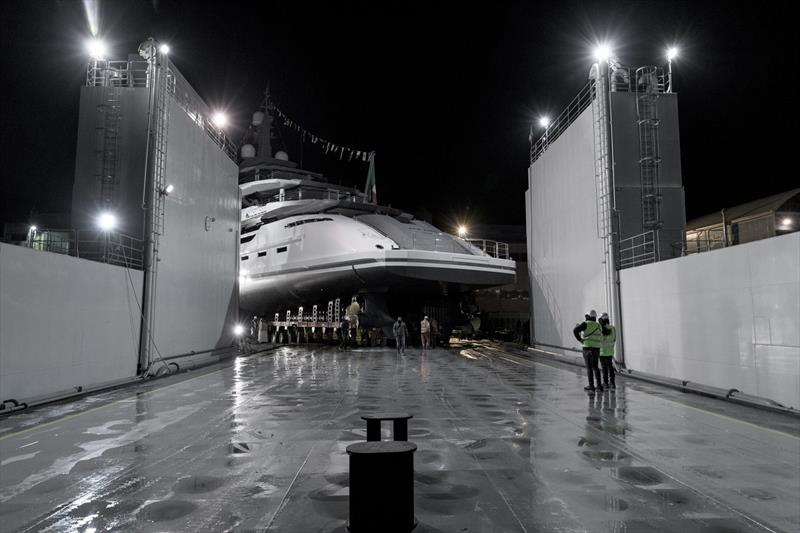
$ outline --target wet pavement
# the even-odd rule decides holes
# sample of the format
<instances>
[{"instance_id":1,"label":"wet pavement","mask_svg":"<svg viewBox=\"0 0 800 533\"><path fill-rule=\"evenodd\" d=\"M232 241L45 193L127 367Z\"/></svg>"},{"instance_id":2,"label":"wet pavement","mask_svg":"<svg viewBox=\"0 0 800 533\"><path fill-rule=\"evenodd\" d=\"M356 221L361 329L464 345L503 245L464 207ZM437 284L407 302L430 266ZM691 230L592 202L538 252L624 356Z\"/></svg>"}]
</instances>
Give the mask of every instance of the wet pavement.
<instances>
[{"instance_id":1,"label":"wet pavement","mask_svg":"<svg viewBox=\"0 0 800 533\"><path fill-rule=\"evenodd\" d=\"M587 396L581 369L538 361L488 345L424 354L412 349L401 359L391 350L367 349L341 353L329 347L291 347L235 360L201 370L32 411L0 420L0 531L229 531L344 532L348 511L347 445L365 439L365 425L359 415L380 410L406 410L414 415L409 424L409 438L419 446L415 459L415 506L419 532L583 531L598 532L800 531L800 430L797 419L620 378L616 391Z\"/></svg>"}]
</instances>

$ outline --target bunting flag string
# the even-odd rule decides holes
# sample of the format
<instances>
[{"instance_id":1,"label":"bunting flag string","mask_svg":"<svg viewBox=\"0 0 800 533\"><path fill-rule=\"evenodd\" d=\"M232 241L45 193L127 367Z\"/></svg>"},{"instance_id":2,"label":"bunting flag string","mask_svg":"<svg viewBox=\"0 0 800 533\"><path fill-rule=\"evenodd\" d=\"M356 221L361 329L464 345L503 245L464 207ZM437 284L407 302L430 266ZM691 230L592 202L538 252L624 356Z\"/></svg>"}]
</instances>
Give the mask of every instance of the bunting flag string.
<instances>
[{"instance_id":1,"label":"bunting flag string","mask_svg":"<svg viewBox=\"0 0 800 533\"><path fill-rule=\"evenodd\" d=\"M371 161L374 156L374 151L361 150L346 146L337 144L330 141L305 129L292 119L276 106L272 104L283 125L297 132L300 136L303 143L308 139L315 145L320 144L324 149L326 155L330 154L339 156L339 160L343 160L346 156L348 161Z\"/></svg>"}]
</instances>

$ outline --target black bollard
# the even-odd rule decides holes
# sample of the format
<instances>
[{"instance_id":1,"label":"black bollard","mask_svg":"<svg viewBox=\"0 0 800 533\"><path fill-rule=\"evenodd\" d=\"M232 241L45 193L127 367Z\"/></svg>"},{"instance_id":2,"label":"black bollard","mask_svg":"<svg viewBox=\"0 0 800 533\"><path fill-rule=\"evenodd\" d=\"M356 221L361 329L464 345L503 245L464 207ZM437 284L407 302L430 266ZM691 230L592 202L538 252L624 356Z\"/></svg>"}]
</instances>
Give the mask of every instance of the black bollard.
<instances>
[{"instance_id":1,"label":"black bollard","mask_svg":"<svg viewBox=\"0 0 800 533\"><path fill-rule=\"evenodd\" d=\"M383 532L388 533L408 533L417 525L414 515L414 499L413 484L414 480L413 455L417 448L415 444L403 441L372 441L353 444L346 449L349 456L350 482L350 503L348 529L351 533Z\"/></svg>"}]
</instances>

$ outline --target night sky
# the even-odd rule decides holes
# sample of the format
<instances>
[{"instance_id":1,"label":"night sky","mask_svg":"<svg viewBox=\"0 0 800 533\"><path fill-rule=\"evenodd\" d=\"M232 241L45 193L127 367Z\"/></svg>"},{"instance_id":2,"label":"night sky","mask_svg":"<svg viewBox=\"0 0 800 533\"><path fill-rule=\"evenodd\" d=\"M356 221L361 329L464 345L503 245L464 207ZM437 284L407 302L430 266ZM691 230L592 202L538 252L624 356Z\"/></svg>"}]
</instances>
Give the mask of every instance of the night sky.
<instances>
[{"instance_id":1,"label":"night sky","mask_svg":"<svg viewBox=\"0 0 800 533\"><path fill-rule=\"evenodd\" d=\"M170 44L172 61L213 108L226 108L233 118L232 137L238 141L269 80L276 103L307 130L343 145L376 151L379 201L414 212L425 210L446 230L458 219L476 223L523 223L529 127L541 113L556 116L586 82L594 43L606 39L626 65L663 64L666 45L679 45L682 56L675 61L675 84L679 97L683 175L689 218L791 188L797 184L795 100L797 92L797 28L786 7L741 3L655 2L596 3L582 2L451 4L362 2L234 2L101 0L100 34L111 43L111 58L124 58L149 36ZM90 31L81 1L0 1L3 86L2 111L2 221L27 220L30 212L68 211L74 170L79 91L85 76L84 42ZM308 142L303 151L304 167L331 175L333 181L363 188L368 164L339 162ZM298 136L284 129L291 159L299 160Z\"/></svg>"}]
</instances>

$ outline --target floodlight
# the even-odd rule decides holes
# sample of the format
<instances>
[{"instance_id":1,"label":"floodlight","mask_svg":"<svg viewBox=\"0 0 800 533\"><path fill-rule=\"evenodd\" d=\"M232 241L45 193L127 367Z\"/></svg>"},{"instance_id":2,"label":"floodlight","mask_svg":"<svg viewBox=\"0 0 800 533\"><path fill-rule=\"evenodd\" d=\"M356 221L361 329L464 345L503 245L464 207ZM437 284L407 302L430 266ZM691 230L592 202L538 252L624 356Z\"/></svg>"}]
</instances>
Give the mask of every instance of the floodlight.
<instances>
[{"instance_id":1,"label":"floodlight","mask_svg":"<svg viewBox=\"0 0 800 533\"><path fill-rule=\"evenodd\" d=\"M457 229L458 236L463 238L467 234L468 230L466 226L464 225L459 225Z\"/></svg>"},{"instance_id":2,"label":"floodlight","mask_svg":"<svg viewBox=\"0 0 800 533\"><path fill-rule=\"evenodd\" d=\"M107 232L113 230L116 226L117 222L116 218L111 212L105 212L101 213L97 219L97 223L100 229Z\"/></svg>"},{"instance_id":3,"label":"floodlight","mask_svg":"<svg viewBox=\"0 0 800 533\"><path fill-rule=\"evenodd\" d=\"M782 220L782 225L785 226L791 226L793 221L792 220L791 218L787 217ZM35 231L35 226L34 229Z\"/></svg>"},{"instance_id":4,"label":"floodlight","mask_svg":"<svg viewBox=\"0 0 800 533\"><path fill-rule=\"evenodd\" d=\"M539 119L539 125L544 128L550 127L549 126L551 122L549 117L544 116Z\"/></svg>"},{"instance_id":5,"label":"floodlight","mask_svg":"<svg viewBox=\"0 0 800 533\"><path fill-rule=\"evenodd\" d=\"M236 324L233 329L233 331L236 336L240 336L244 334L245 328L240 324Z\"/></svg>"},{"instance_id":6,"label":"floodlight","mask_svg":"<svg viewBox=\"0 0 800 533\"><path fill-rule=\"evenodd\" d=\"M169 53L170 49L169 45L165 44L161 44L159 47L159 51L163 54L165 54L165 55Z\"/></svg>"},{"instance_id":7,"label":"floodlight","mask_svg":"<svg viewBox=\"0 0 800 533\"><path fill-rule=\"evenodd\" d=\"M228 123L228 118L226 114L220 111L213 113L212 120L213 124L220 129L225 127Z\"/></svg>"},{"instance_id":8,"label":"floodlight","mask_svg":"<svg viewBox=\"0 0 800 533\"><path fill-rule=\"evenodd\" d=\"M165 189L165 193L168 194L169 194L174 190L174 186L172 184L168 184Z\"/></svg>"},{"instance_id":9,"label":"floodlight","mask_svg":"<svg viewBox=\"0 0 800 533\"><path fill-rule=\"evenodd\" d=\"M599 62L603 62L608 61L611 55L611 50L609 46L605 44L600 44L595 49L595 57Z\"/></svg>"},{"instance_id":10,"label":"floodlight","mask_svg":"<svg viewBox=\"0 0 800 533\"><path fill-rule=\"evenodd\" d=\"M91 58L96 60L100 60L104 59L107 53L107 46L101 39L97 38L92 38L87 42L86 47L89 54Z\"/></svg>"},{"instance_id":11,"label":"floodlight","mask_svg":"<svg viewBox=\"0 0 800 533\"><path fill-rule=\"evenodd\" d=\"M678 49L674 47L672 47L668 49L667 53L667 57L668 61L671 61L677 57L678 53Z\"/></svg>"},{"instance_id":12,"label":"floodlight","mask_svg":"<svg viewBox=\"0 0 800 533\"><path fill-rule=\"evenodd\" d=\"M37 231L37 226L33 225L31 227L30 225L29 232L31 232L32 233Z\"/></svg>"}]
</instances>

